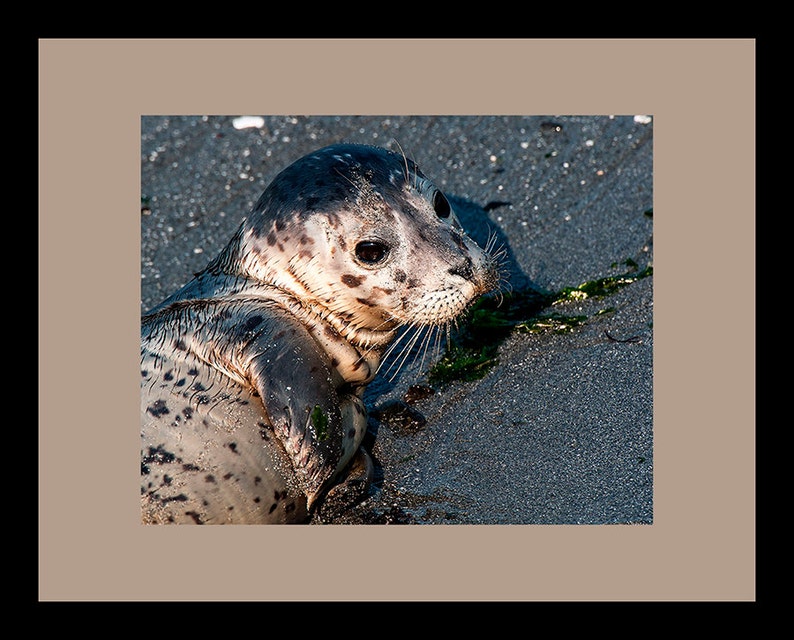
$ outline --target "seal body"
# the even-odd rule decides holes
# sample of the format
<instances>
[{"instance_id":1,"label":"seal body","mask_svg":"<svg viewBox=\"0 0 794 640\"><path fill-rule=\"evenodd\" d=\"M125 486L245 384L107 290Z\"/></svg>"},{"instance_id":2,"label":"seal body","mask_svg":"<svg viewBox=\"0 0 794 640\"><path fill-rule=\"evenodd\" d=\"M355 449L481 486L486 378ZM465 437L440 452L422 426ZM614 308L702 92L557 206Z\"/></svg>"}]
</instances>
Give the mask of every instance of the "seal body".
<instances>
[{"instance_id":1,"label":"seal body","mask_svg":"<svg viewBox=\"0 0 794 640\"><path fill-rule=\"evenodd\" d=\"M337 501L342 506L364 493L373 467L361 443L368 425L362 392L375 375L384 353L402 327L445 326L464 311L471 302L497 285L496 260L465 235L447 199L413 162L400 154L366 145L341 144L323 148L296 161L275 177L223 251L187 284L141 317L141 479L142 518L145 523L305 523L313 512Z\"/></svg>"}]
</instances>

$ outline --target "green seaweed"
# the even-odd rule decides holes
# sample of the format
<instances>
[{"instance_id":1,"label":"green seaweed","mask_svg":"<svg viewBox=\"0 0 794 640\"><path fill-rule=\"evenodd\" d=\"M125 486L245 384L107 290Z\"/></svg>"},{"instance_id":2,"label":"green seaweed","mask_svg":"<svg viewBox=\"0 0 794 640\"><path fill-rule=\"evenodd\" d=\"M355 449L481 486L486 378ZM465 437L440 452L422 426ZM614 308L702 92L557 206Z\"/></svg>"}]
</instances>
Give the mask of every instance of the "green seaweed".
<instances>
[{"instance_id":1,"label":"green seaweed","mask_svg":"<svg viewBox=\"0 0 794 640\"><path fill-rule=\"evenodd\" d=\"M615 276L609 276L583 283L575 287L565 287L558 292L555 297L554 302L586 299L592 297L605 297L626 286L638 280L652 275L653 269L650 265L638 273L627 273Z\"/></svg>"},{"instance_id":2,"label":"green seaweed","mask_svg":"<svg viewBox=\"0 0 794 640\"><path fill-rule=\"evenodd\" d=\"M323 441L329 438L328 425L329 420L328 416L319 405L315 405L310 417L319 441Z\"/></svg>"},{"instance_id":3,"label":"green seaweed","mask_svg":"<svg viewBox=\"0 0 794 640\"><path fill-rule=\"evenodd\" d=\"M428 373L428 379L431 384L442 384L457 380L467 382L473 381L481 378L498 363L498 350L502 341L513 332L540 334L545 333L565 334L573 331L589 319L584 315L565 315L548 309L557 304L571 301L605 297L638 280L652 275L653 271L650 265L638 272L638 263L629 258L621 263L630 269L627 273L605 277L583 283L575 287L566 287L556 292L548 292L530 287L498 296L488 296L477 301L470 310L465 323L451 335L444 354ZM611 312L615 309L611 307L597 311L596 315Z\"/></svg>"},{"instance_id":4,"label":"green seaweed","mask_svg":"<svg viewBox=\"0 0 794 640\"><path fill-rule=\"evenodd\" d=\"M568 316L561 314L553 313L548 315L538 316L516 324L515 330L535 334L551 332L557 334L570 333L577 327L582 325L587 320L587 316L582 315L576 316Z\"/></svg>"},{"instance_id":5,"label":"green seaweed","mask_svg":"<svg viewBox=\"0 0 794 640\"><path fill-rule=\"evenodd\" d=\"M482 378L498 362L496 355L498 348L496 344L486 344L481 346L479 350L457 344L451 344L443 356L431 369L428 375L429 381L434 384L441 384L455 380L459 380L468 382Z\"/></svg>"}]
</instances>

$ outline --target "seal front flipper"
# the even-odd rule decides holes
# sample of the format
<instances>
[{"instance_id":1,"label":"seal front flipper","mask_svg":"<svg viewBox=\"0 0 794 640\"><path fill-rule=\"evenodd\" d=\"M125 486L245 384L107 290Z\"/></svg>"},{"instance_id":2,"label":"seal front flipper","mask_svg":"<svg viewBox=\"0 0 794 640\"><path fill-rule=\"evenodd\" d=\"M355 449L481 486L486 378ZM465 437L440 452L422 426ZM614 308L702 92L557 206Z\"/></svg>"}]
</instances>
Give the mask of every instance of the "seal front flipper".
<instances>
[{"instance_id":1,"label":"seal front flipper","mask_svg":"<svg viewBox=\"0 0 794 640\"><path fill-rule=\"evenodd\" d=\"M247 375L258 392L274 433L291 459L297 481L305 492L310 512L320 497L334 482L356 453L366 430L366 411L358 392L344 384L327 353L316 343L303 324L287 312L271 306L262 330L244 347L243 358ZM251 311L247 322L250 326L261 311Z\"/></svg>"},{"instance_id":2,"label":"seal front flipper","mask_svg":"<svg viewBox=\"0 0 794 640\"><path fill-rule=\"evenodd\" d=\"M207 300L179 299L145 316L142 323L141 369L142 505L144 522L250 523L271 522L300 522L358 448L366 428L366 413L359 397L341 379L330 359L295 317L274 301L257 297L249 291L241 297Z\"/></svg>"}]
</instances>

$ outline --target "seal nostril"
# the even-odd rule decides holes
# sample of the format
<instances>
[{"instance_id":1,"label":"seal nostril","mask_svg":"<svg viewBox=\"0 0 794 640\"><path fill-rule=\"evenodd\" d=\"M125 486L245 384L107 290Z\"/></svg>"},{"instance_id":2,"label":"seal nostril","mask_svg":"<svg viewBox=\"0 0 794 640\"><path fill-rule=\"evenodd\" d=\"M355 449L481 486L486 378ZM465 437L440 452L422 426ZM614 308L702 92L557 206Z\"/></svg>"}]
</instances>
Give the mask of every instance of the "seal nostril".
<instances>
[{"instance_id":1,"label":"seal nostril","mask_svg":"<svg viewBox=\"0 0 794 640\"><path fill-rule=\"evenodd\" d=\"M433 206L437 215L442 218L446 218L449 216L451 209L449 202L441 191L436 190L433 196Z\"/></svg>"}]
</instances>

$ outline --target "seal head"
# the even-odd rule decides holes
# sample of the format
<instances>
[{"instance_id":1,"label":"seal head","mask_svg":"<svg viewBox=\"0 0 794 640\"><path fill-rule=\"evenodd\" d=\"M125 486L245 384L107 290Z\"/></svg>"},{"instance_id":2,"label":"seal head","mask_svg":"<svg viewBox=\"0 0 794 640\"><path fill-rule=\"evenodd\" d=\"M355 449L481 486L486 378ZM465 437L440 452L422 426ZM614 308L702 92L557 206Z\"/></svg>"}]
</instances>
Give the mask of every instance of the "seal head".
<instances>
[{"instance_id":1,"label":"seal head","mask_svg":"<svg viewBox=\"0 0 794 640\"><path fill-rule=\"evenodd\" d=\"M258 201L252 213L225 251L207 268L210 273L232 273L275 286L323 316L346 340L361 346L382 344L390 340L397 326L411 324L443 324L459 315L474 298L496 286L495 261L467 237L445 195L407 157L375 147L348 144L329 146L299 160L278 175Z\"/></svg>"}]
</instances>

